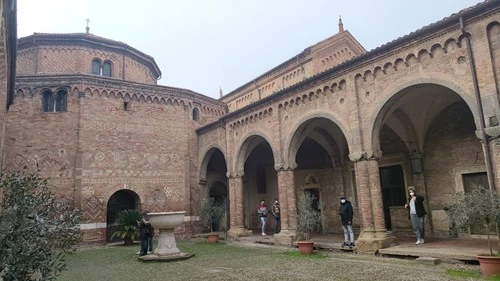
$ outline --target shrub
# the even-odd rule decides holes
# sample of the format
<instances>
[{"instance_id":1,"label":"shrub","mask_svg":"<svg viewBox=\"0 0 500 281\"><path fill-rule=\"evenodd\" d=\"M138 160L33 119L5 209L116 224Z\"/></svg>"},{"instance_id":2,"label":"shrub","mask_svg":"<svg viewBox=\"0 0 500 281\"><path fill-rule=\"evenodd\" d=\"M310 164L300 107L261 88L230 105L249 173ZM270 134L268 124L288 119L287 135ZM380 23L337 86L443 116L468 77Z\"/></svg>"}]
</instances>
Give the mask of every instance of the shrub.
<instances>
[{"instance_id":1,"label":"shrub","mask_svg":"<svg viewBox=\"0 0 500 281\"><path fill-rule=\"evenodd\" d=\"M200 219L205 223L209 225L209 228L212 233L213 231L213 224L215 223L219 223L220 219L223 217L224 213L224 208L221 204L217 203L213 197L208 197L203 203L201 208L201 212Z\"/></svg>"},{"instance_id":2,"label":"shrub","mask_svg":"<svg viewBox=\"0 0 500 281\"><path fill-rule=\"evenodd\" d=\"M323 217L321 210L323 207L321 203L319 206L319 210L316 210L313 206L314 201L315 197L309 193L304 193L299 199L297 210L297 233L299 237L305 236L305 240L309 242L310 236L310 232L321 228Z\"/></svg>"},{"instance_id":3,"label":"shrub","mask_svg":"<svg viewBox=\"0 0 500 281\"><path fill-rule=\"evenodd\" d=\"M474 185L472 191L464 193L459 193L453 194L453 203L448 208L448 214L452 227L455 232L469 232L472 226L484 226L484 229L487 234L490 253L490 255L493 255L493 251L490 239L490 230L500 223L500 195L495 191L490 190L481 185ZM499 241L497 252L500 252L500 243ZM497 237L499 236L497 231Z\"/></svg>"},{"instance_id":4,"label":"shrub","mask_svg":"<svg viewBox=\"0 0 500 281\"><path fill-rule=\"evenodd\" d=\"M54 280L66 266L64 258L66 254L71 254L75 251L74 247L82 238L79 227L80 217L80 212L69 205L60 202L48 189L46 180L42 180L37 173L30 173L22 171L2 175L0 181L0 189L3 195L0 208L0 280L8 281L13 280Z\"/></svg>"},{"instance_id":5,"label":"shrub","mask_svg":"<svg viewBox=\"0 0 500 281\"><path fill-rule=\"evenodd\" d=\"M124 210L120 212L119 216L114 225L118 227L118 230L114 231L111 237L112 240L115 237L119 237L123 239L126 245L131 245L136 238L139 237L139 231L138 222L143 218L138 210L128 209L129 210Z\"/></svg>"}]
</instances>

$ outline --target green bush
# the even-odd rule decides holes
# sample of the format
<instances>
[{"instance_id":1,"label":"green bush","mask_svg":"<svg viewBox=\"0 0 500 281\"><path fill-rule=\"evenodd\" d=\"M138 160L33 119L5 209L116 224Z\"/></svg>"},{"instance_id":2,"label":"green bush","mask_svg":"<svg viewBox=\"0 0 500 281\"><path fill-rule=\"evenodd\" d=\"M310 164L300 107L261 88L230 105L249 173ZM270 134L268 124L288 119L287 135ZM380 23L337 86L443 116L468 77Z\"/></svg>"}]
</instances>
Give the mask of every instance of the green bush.
<instances>
[{"instance_id":1,"label":"green bush","mask_svg":"<svg viewBox=\"0 0 500 281\"><path fill-rule=\"evenodd\" d=\"M452 230L456 233L461 232L469 232L472 226L483 226L487 235L490 255L493 255L493 250L492 241L490 241L490 232L495 229L498 224L500 224L500 195L496 191L485 188L483 185L473 185L473 189L469 192L463 193L457 193L453 194L453 202L447 209L449 218L452 226ZM497 245L497 253L500 253L500 240ZM500 236L497 231L496 237L500 239Z\"/></svg>"},{"instance_id":2,"label":"green bush","mask_svg":"<svg viewBox=\"0 0 500 281\"><path fill-rule=\"evenodd\" d=\"M130 209L121 211L117 220L114 225L114 226L118 227L118 230L114 231L110 239L116 238L114 237L119 237L123 239L126 245L131 245L136 238L139 237L139 231L138 222L143 218L138 210Z\"/></svg>"},{"instance_id":3,"label":"green bush","mask_svg":"<svg viewBox=\"0 0 500 281\"><path fill-rule=\"evenodd\" d=\"M42 180L37 173L30 173L22 171L2 175L0 181L0 189L3 195L0 208L0 280L8 281L15 280L54 280L66 266L64 255L74 253L74 245L81 241L82 236L79 227L81 213L68 204L61 203L48 189L46 180Z\"/></svg>"},{"instance_id":4,"label":"green bush","mask_svg":"<svg viewBox=\"0 0 500 281\"><path fill-rule=\"evenodd\" d=\"M221 204L217 203L213 197L208 197L203 203L201 209L201 213L200 218L203 222L208 224L211 232L213 232L213 225L214 223L218 223L220 220L224 215L224 208Z\"/></svg>"},{"instance_id":5,"label":"green bush","mask_svg":"<svg viewBox=\"0 0 500 281\"><path fill-rule=\"evenodd\" d=\"M310 232L316 230L320 230L324 217L321 211L323 208L323 204L319 204L317 211L313 206L314 201L315 197L309 193L304 193L299 199L297 210L297 233L298 237L305 237L305 241L309 241L310 237Z\"/></svg>"}]
</instances>

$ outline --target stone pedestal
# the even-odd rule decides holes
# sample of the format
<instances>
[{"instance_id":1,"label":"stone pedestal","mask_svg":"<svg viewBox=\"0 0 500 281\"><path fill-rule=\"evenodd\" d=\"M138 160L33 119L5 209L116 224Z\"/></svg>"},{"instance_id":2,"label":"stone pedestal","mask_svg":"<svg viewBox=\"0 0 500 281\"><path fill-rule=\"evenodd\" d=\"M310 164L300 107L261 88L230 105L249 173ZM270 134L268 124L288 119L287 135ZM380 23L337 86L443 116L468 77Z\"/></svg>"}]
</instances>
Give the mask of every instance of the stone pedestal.
<instances>
[{"instance_id":1,"label":"stone pedestal","mask_svg":"<svg viewBox=\"0 0 500 281\"><path fill-rule=\"evenodd\" d=\"M154 250L154 254L157 255L161 256L179 254L180 250L177 248L176 243L175 236L173 230L165 230L161 229L160 232L158 240L158 244L159 246Z\"/></svg>"},{"instance_id":2,"label":"stone pedestal","mask_svg":"<svg viewBox=\"0 0 500 281\"><path fill-rule=\"evenodd\" d=\"M383 248L391 247L396 245L394 237L390 236L385 232L379 231L381 232L371 231L363 231L360 235L356 241L356 251L362 253L374 253Z\"/></svg>"},{"instance_id":3,"label":"stone pedestal","mask_svg":"<svg viewBox=\"0 0 500 281\"><path fill-rule=\"evenodd\" d=\"M252 231L244 228L242 227L231 227L227 232L227 236L229 240L238 240L239 237L251 236L252 235Z\"/></svg>"},{"instance_id":4,"label":"stone pedestal","mask_svg":"<svg viewBox=\"0 0 500 281\"><path fill-rule=\"evenodd\" d=\"M285 230L281 230L281 232L277 234L274 234L274 244L277 245L286 246L290 246L288 247L294 246L294 242L296 241L296 235L295 231Z\"/></svg>"},{"instance_id":5,"label":"stone pedestal","mask_svg":"<svg viewBox=\"0 0 500 281\"><path fill-rule=\"evenodd\" d=\"M182 253L177 247L174 232L175 227L182 225L184 222L185 211L178 212L172 212L150 213L148 214L150 218L149 221L154 228L159 229L158 247L155 249L153 254L139 257L140 260L145 261L172 261L190 258L194 254Z\"/></svg>"}]
</instances>

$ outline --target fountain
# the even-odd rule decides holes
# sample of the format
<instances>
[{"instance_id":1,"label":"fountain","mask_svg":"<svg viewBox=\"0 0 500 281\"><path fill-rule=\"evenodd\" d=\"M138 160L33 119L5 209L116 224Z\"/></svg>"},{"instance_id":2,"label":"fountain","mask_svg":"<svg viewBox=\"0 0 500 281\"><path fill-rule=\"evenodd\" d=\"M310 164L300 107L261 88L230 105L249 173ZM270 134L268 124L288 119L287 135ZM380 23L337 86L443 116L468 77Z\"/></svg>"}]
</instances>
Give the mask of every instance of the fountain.
<instances>
[{"instance_id":1,"label":"fountain","mask_svg":"<svg viewBox=\"0 0 500 281\"><path fill-rule=\"evenodd\" d=\"M159 229L158 245L152 254L139 257L142 261L170 261L187 259L195 255L194 254L182 253L177 247L174 232L175 227L182 225L184 222L185 211L178 211L176 212L168 212L148 213L150 223L155 229Z\"/></svg>"}]
</instances>

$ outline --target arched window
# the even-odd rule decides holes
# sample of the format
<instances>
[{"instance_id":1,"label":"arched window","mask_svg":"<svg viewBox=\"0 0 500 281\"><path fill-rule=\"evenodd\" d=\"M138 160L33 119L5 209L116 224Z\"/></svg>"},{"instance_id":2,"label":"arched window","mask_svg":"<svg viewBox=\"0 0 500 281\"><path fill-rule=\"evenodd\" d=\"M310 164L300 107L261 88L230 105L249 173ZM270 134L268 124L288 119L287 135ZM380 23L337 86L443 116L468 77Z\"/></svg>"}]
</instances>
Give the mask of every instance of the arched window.
<instances>
[{"instance_id":1,"label":"arched window","mask_svg":"<svg viewBox=\"0 0 500 281\"><path fill-rule=\"evenodd\" d=\"M96 59L95 58L92 62L92 74L99 75L101 75L101 64L100 60Z\"/></svg>"},{"instance_id":2,"label":"arched window","mask_svg":"<svg viewBox=\"0 0 500 281\"><path fill-rule=\"evenodd\" d=\"M65 90L59 90L57 93L56 98L56 102L55 111L57 112L61 112L66 111L67 105L67 94Z\"/></svg>"},{"instance_id":3,"label":"arched window","mask_svg":"<svg viewBox=\"0 0 500 281\"><path fill-rule=\"evenodd\" d=\"M198 121L199 119L199 110L197 108L193 108L192 113L192 118L194 121Z\"/></svg>"},{"instance_id":4,"label":"arched window","mask_svg":"<svg viewBox=\"0 0 500 281\"><path fill-rule=\"evenodd\" d=\"M110 76L112 76L111 69L111 63L109 61L105 61L102 67L102 76L112 77Z\"/></svg>"},{"instance_id":5,"label":"arched window","mask_svg":"<svg viewBox=\"0 0 500 281\"><path fill-rule=\"evenodd\" d=\"M53 102L52 92L49 90L47 90L43 92L42 97L42 108L43 112L53 112L54 109Z\"/></svg>"}]
</instances>

